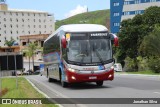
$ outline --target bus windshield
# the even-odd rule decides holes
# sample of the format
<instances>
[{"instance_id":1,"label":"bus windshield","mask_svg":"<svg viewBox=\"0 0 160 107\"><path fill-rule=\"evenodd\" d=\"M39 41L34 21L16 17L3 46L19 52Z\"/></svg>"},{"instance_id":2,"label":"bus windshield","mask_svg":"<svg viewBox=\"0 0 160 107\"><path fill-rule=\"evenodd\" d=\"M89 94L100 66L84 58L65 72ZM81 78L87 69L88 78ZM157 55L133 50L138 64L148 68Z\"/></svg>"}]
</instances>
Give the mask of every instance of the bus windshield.
<instances>
[{"instance_id":1,"label":"bus windshield","mask_svg":"<svg viewBox=\"0 0 160 107\"><path fill-rule=\"evenodd\" d=\"M68 49L67 53L68 61L76 62L82 64L100 63L103 64L107 61L111 59L112 59L112 54L111 45L110 41L108 37L108 33L97 33L91 34L93 33L88 33L86 34L71 34L70 42L69 40L68 43Z\"/></svg>"}]
</instances>

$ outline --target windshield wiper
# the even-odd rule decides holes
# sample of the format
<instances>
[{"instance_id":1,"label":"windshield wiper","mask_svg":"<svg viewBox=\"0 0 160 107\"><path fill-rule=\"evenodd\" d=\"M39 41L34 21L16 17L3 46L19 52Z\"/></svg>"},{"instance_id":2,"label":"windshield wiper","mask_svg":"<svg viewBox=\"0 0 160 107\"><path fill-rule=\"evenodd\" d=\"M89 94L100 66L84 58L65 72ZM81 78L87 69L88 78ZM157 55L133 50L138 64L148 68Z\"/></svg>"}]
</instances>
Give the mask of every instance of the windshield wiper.
<instances>
[{"instance_id":1,"label":"windshield wiper","mask_svg":"<svg viewBox=\"0 0 160 107\"><path fill-rule=\"evenodd\" d=\"M104 62L102 58L101 57L101 56L97 50L95 50L96 54L98 57L101 63L104 65Z\"/></svg>"},{"instance_id":2,"label":"windshield wiper","mask_svg":"<svg viewBox=\"0 0 160 107\"><path fill-rule=\"evenodd\" d=\"M97 50L95 50L94 44L93 46L93 51L97 53L96 54L98 57L101 63L104 65L104 62L101 56Z\"/></svg>"},{"instance_id":3,"label":"windshield wiper","mask_svg":"<svg viewBox=\"0 0 160 107\"><path fill-rule=\"evenodd\" d=\"M80 63L81 65L84 59L85 55L83 55Z\"/></svg>"}]
</instances>

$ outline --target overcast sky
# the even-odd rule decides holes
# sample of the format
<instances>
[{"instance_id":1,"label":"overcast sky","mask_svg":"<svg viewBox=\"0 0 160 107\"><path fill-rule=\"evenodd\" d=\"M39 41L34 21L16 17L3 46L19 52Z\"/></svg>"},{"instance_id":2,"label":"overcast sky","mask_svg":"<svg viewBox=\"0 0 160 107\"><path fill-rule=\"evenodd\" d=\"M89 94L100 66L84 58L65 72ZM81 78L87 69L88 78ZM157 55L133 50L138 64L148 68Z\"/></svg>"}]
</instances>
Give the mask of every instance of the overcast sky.
<instances>
[{"instance_id":1,"label":"overcast sky","mask_svg":"<svg viewBox=\"0 0 160 107\"><path fill-rule=\"evenodd\" d=\"M110 0L6 0L8 4L10 9L24 9L35 10L46 11L52 14L54 14L55 19L58 20L64 19L68 17L72 16L76 14L85 12L87 9L87 7L89 11L101 10L105 9L109 9L110 7Z\"/></svg>"}]
</instances>

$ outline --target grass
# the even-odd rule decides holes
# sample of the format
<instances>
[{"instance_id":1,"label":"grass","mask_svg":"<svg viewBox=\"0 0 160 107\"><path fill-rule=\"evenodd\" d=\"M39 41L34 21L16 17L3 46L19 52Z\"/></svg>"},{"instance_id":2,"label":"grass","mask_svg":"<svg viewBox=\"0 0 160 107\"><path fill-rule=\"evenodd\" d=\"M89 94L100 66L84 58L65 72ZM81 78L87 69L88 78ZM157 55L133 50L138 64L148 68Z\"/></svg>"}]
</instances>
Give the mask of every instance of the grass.
<instances>
[{"instance_id":1,"label":"grass","mask_svg":"<svg viewBox=\"0 0 160 107\"><path fill-rule=\"evenodd\" d=\"M2 98L46 98L43 95L37 92L25 78L20 77L19 79L18 77L18 88L16 88L16 78L3 78L2 81L2 89L8 88L6 89L8 89L8 91L4 96L3 94ZM1 103L0 107L57 107L57 105L53 104L49 104L33 105L29 104L31 105L15 105L17 104L13 105L2 105Z\"/></svg>"},{"instance_id":2,"label":"grass","mask_svg":"<svg viewBox=\"0 0 160 107\"><path fill-rule=\"evenodd\" d=\"M88 12L80 14L79 14L63 20L56 21L55 26L56 29L63 25L70 24L79 24L84 23L85 20L85 23L90 24L100 24L106 26L109 30L110 22L110 10L99 10L97 11Z\"/></svg>"},{"instance_id":3,"label":"grass","mask_svg":"<svg viewBox=\"0 0 160 107\"><path fill-rule=\"evenodd\" d=\"M130 72L120 72L118 73L129 74L139 74L152 75L160 75L160 73L154 73L154 72L150 70L145 70L147 71L142 71L134 72L136 71Z\"/></svg>"}]
</instances>

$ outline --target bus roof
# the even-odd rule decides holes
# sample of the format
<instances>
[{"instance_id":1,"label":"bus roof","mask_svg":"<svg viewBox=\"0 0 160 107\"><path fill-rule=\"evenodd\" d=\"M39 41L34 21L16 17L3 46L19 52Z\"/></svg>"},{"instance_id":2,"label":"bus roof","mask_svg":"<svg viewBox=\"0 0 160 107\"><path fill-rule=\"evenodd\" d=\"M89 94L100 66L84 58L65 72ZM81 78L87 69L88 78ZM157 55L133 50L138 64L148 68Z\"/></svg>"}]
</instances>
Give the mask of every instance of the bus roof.
<instances>
[{"instance_id":1,"label":"bus roof","mask_svg":"<svg viewBox=\"0 0 160 107\"><path fill-rule=\"evenodd\" d=\"M68 25L64 25L59 28L66 32L85 32L100 31L108 31L108 30L105 26L101 25L93 24L72 24Z\"/></svg>"},{"instance_id":2,"label":"bus roof","mask_svg":"<svg viewBox=\"0 0 160 107\"><path fill-rule=\"evenodd\" d=\"M108 30L105 26L96 24L70 24L68 25L64 25L59 28L45 40L45 42L49 39L56 34L61 31L68 32L97 32L104 31L108 31Z\"/></svg>"}]
</instances>

